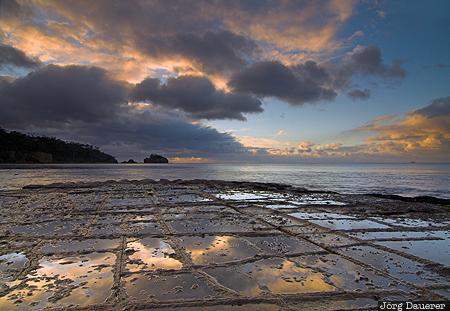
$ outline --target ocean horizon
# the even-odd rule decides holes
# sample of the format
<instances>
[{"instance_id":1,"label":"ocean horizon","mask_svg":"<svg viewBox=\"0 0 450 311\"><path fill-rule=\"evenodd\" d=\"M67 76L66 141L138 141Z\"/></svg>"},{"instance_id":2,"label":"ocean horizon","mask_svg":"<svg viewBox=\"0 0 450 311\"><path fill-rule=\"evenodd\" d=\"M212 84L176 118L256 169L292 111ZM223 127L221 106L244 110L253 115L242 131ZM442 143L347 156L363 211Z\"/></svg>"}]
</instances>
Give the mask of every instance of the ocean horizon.
<instances>
[{"instance_id":1,"label":"ocean horizon","mask_svg":"<svg viewBox=\"0 0 450 311\"><path fill-rule=\"evenodd\" d=\"M0 165L0 190L19 189L26 185L91 181L152 179L156 180L165 179L173 180L178 179L199 179L279 183L302 187L312 190L335 191L341 193L372 193L393 194L405 196L432 196L440 198L450 198L450 163L312 163L290 164L234 163L207 164L158 164L12 164Z\"/></svg>"}]
</instances>

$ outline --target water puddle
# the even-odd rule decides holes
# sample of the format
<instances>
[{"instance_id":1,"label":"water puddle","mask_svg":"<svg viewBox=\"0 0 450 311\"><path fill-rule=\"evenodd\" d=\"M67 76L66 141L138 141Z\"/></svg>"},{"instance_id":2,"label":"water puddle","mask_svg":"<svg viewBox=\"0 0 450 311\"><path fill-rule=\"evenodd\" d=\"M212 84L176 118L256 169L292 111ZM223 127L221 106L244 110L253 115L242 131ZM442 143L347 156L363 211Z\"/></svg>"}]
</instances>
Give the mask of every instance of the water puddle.
<instances>
[{"instance_id":1,"label":"water puddle","mask_svg":"<svg viewBox=\"0 0 450 311\"><path fill-rule=\"evenodd\" d=\"M0 256L0 292L4 290L17 284L14 280L17 274L25 267L28 262L27 256L23 253L13 252L14 253L9 253Z\"/></svg>"},{"instance_id":2,"label":"water puddle","mask_svg":"<svg viewBox=\"0 0 450 311\"><path fill-rule=\"evenodd\" d=\"M218 268L205 269L204 271L208 274L212 276L218 283L240 294L247 297L254 297L259 295L263 292L264 288L261 288L257 281L252 277L233 267L216 267Z\"/></svg>"},{"instance_id":3,"label":"water puddle","mask_svg":"<svg viewBox=\"0 0 450 311\"><path fill-rule=\"evenodd\" d=\"M111 253L94 253L86 255L62 258L45 257L39 261L39 267L28 275L19 287L0 299L0 306L10 307L12 305L24 310L33 309L39 309L54 306L66 306L71 305L84 306L102 303L110 296L113 282L113 276L112 267L115 262L115 255Z\"/></svg>"},{"instance_id":4,"label":"water puddle","mask_svg":"<svg viewBox=\"0 0 450 311\"><path fill-rule=\"evenodd\" d=\"M324 227L334 230L342 230L347 231L345 230L366 229L382 229L389 228L388 226L369 220L362 220L340 219L335 220L310 220L310 222L318 225Z\"/></svg>"},{"instance_id":5,"label":"water puddle","mask_svg":"<svg viewBox=\"0 0 450 311\"><path fill-rule=\"evenodd\" d=\"M395 239L406 239L427 238L446 239L450 239L450 232L446 231L390 231L384 232L361 232L351 233L350 235L363 240L372 240Z\"/></svg>"},{"instance_id":6,"label":"water puddle","mask_svg":"<svg viewBox=\"0 0 450 311\"><path fill-rule=\"evenodd\" d=\"M447 279L428 269L422 264L404 257L368 246L355 246L353 247L347 247L339 250L344 254L388 273L400 279L413 283L422 285L425 284L448 283Z\"/></svg>"},{"instance_id":7,"label":"water puddle","mask_svg":"<svg viewBox=\"0 0 450 311\"><path fill-rule=\"evenodd\" d=\"M296 198L287 202L298 205L335 205L342 206L347 204L345 203L333 200L331 196L330 195L316 194L309 194L307 195L303 195Z\"/></svg>"},{"instance_id":8,"label":"water puddle","mask_svg":"<svg viewBox=\"0 0 450 311\"><path fill-rule=\"evenodd\" d=\"M162 196L158 197L158 202L175 203L186 203L205 202L212 201L211 199L203 197L197 194L179 194L177 195Z\"/></svg>"},{"instance_id":9,"label":"water puddle","mask_svg":"<svg viewBox=\"0 0 450 311\"><path fill-rule=\"evenodd\" d=\"M394 288L398 288L398 284L387 278L376 274L368 269L360 266L346 259L334 254L319 256L315 255L299 257L292 259L304 266L310 267L323 273L336 287L346 291L377 290L390 287Z\"/></svg>"},{"instance_id":10,"label":"water puddle","mask_svg":"<svg viewBox=\"0 0 450 311\"><path fill-rule=\"evenodd\" d=\"M6 277L12 273L15 273L19 271L25 266L28 261L27 257L24 253L12 252L14 253L9 253L0 256L0 280L5 280L5 276Z\"/></svg>"},{"instance_id":11,"label":"water puddle","mask_svg":"<svg viewBox=\"0 0 450 311\"><path fill-rule=\"evenodd\" d=\"M182 268L182 262L172 256L176 253L169 244L161 239L157 238L145 238L127 242L127 253L131 253L129 254L126 267L129 271L134 272L145 270L154 270L158 269L173 270L178 270Z\"/></svg>"},{"instance_id":12,"label":"water puddle","mask_svg":"<svg viewBox=\"0 0 450 311\"><path fill-rule=\"evenodd\" d=\"M268 199L268 195L263 195L256 192L229 192L227 193L221 193L214 195L218 198L224 200L240 200L238 201L245 200L253 200Z\"/></svg>"},{"instance_id":13,"label":"water puddle","mask_svg":"<svg viewBox=\"0 0 450 311\"><path fill-rule=\"evenodd\" d=\"M342 214L332 213L302 212L296 212L298 213L294 213L288 214L291 216L300 219L304 220L313 219L320 220L339 219L355 219L355 217L348 215Z\"/></svg>"},{"instance_id":14,"label":"water puddle","mask_svg":"<svg viewBox=\"0 0 450 311\"><path fill-rule=\"evenodd\" d=\"M221 236L190 237L181 237L180 240L182 245L190 255L193 263L197 265L202 265L212 263L219 263L240 260L253 257L260 251L253 247L243 239L236 237L219 235Z\"/></svg>"},{"instance_id":15,"label":"water puddle","mask_svg":"<svg viewBox=\"0 0 450 311\"><path fill-rule=\"evenodd\" d=\"M267 205L257 205L259 206L275 210L282 209L298 209L299 207L298 205L286 204L269 204Z\"/></svg>"},{"instance_id":16,"label":"water puddle","mask_svg":"<svg viewBox=\"0 0 450 311\"><path fill-rule=\"evenodd\" d=\"M160 276L156 275L134 274L129 275L124 278L125 288L126 292L131 299L136 300L155 299L159 301L176 300L190 300L203 299L215 296L215 294L207 285L204 281L189 273L179 273L181 274L169 275L164 275Z\"/></svg>"},{"instance_id":17,"label":"water puddle","mask_svg":"<svg viewBox=\"0 0 450 311\"><path fill-rule=\"evenodd\" d=\"M106 250L115 249L119 247L120 239L85 239L83 240L58 240L46 242L40 249L41 253L48 255L49 254L59 253L74 252L91 252L102 251Z\"/></svg>"},{"instance_id":18,"label":"water puddle","mask_svg":"<svg viewBox=\"0 0 450 311\"><path fill-rule=\"evenodd\" d=\"M252 276L262 287L267 288L270 292L280 294L298 293L335 291L335 287L326 282L324 275L308 268L304 268L291 261L279 258L274 258L272 259L267 259L243 265L240 270L245 273Z\"/></svg>"},{"instance_id":19,"label":"water puddle","mask_svg":"<svg viewBox=\"0 0 450 311\"><path fill-rule=\"evenodd\" d=\"M377 244L406 253L438 263L450 267L450 240L415 240L413 241L392 241L374 242Z\"/></svg>"},{"instance_id":20,"label":"water puddle","mask_svg":"<svg viewBox=\"0 0 450 311\"><path fill-rule=\"evenodd\" d=\"M336 291L335 287L326 282L325 276L308 268L304 268L292 261L280 258L272 258L246 264L232 268L222 267L204 270L209 274L213 276L219 283L245 296L258 296L264 291L279 294L308 293L317 292L325 292Z\"/></svg>"},{"instance_id":21,"label":"water puddle","mask_svg":"<svg viewBox=\"0 0 450 311\"><path fill-rule=\"evenodd\" d=\"M417 219L409 218L390 218L376 217L372 217L372 219L378 220L396 226L408 228L427 227L440 227L449 226L450 222L436 222L428 220Z\"/></svg>"}]
</instances>

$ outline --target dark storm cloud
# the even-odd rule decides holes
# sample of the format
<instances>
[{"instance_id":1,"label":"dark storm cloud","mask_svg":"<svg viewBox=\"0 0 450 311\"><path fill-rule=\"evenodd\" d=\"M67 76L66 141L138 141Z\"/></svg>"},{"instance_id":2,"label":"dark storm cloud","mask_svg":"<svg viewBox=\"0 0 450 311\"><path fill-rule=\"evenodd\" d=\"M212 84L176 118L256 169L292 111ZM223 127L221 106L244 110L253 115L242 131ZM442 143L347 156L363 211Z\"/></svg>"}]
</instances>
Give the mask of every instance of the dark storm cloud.
<instances>
[{"instance_id":1,"label":"dark storm cloud","mask_svg":"<svg viewBox=\"0 0 450 311\"><path fill-rule=\"evenodd\" d=\"M371 94L369 89L359 90L361 89L356 89L349 91L347 94L351 99L356 100L365 100L369 99Z\"/></svg>"},{"instance_id":2,"label":"dark storm cloud","mask_svg":"<svg viewBox=\"0 0 450 311\"><path fill-rule=\"evenodd\" d=\"M245 120L243 113L255 113L263 111L260 100L248 94L232 93L226 93L217 89L207 77L183 76L176 78L171 78L164 84L160 84L160 80L150 78L146 79L136 86L133 91L131 97L133 101L149 101L157 105L173 109L180 109L188 113L191 117L199 119L232 119Z\"/></svg>"},{"instance_id":3,"label":"dark storm cloud","mask_svg":"<svg viewBox=\"0 0 450 311\"><path fill-rule=\"evenodd\" d=\"M309 62L290 68L276 61L269 61L255 63L244 70L234 75L228 84L233 90L241 92L250 92L262 97L276 97L295 105L300 105L309 102L313 102L321 100L333 100L337 94L334 90L327 88L325 84L329 78L326 72L319 68L315 62Z\"/></svg>"},{"instance_id":4,"label":"dark storm cloud","mask_svg":"<svg viewBox=\"0 0 450 311\"><path fill-rule=\"evenodd\" d=\"M103 121L99 123L91 123L85 126L74 126L71 135L75 138L81 139L87 142L101 146L105 150L121 158L135 157L140 159L152 152L159 152L169 157L182 156L190 156L220 158L225 158L233 154L246 154L246 149L231 136L225 133L220 133L215 129L190 123L174 115L169 115L163 112L146 111L137 113L131 113L115 119Z\"/></svg>"},{"instance_id":5,"label":"dark storm cloud","mask_svg":"<svg viewBox=\"0 0 450 311\"><path fill-rule=\"evenodd\" d=\"M0 43L0 68L8 66L22 67L27 68L33 68L38 66L39 62L29 57L22 51L11 46Z\"/></svg>"},{"instance_id":6,"label":"dark storm cloud","mask_svg":"<svg viewBox=\"0 0 450 311\"><path fill-rule=\"evenodd\" d=\"M450 96L447 97L441 98L440 98L433 100L429 105L415 111L412 113L417 113L430 118L444 116L450 116Z\"/></svg>"},{"instance_id":7,"label":"dark storm cloud","mask_svg":"<svg viewBox=\"0 0 450 311\"><path fill-rule=\"evenodd\" d=\"M18 2L14 0L0 0L0 18L7 18L14 17L18 16L21 12L22 8Z\"/></svg>"},{"instance_id":8,"label":"dark storm cloud","mask_svg":"<svg viewBox=\"0 0 450 311\"><path fill-rule=\"evenodd\" d=\"M248 59L256 53L257 47L253 41L243 36L235 34L229 31L220 30L222 31L208 31L202 34L192 33L179 33L172 35L163 36L159 35L141 38L137 43L144 51L150 55L159 57L180 56L184 57L192 61L205 72L222 74L234 71L246 65L246 59Z\"/></svg>"},{"instance_id":9,"label":"dark storm cloud","mask_svg":"<svg viewBox=\"0 0 450 311\"><path fill-rule=\"evenodd\" d=\"M319 64L313 61L309 61L292 66L286 66L276 61L257 62L234 74L229 82L229 86L236 91L253 93L261 97L275 97L286 101L293 105L302 105L306 103L313 103L319 101L329 101L334 99L339 92L346 89L354 76L358 74L378 76L385 78L403 78L406 73L398 62L393 62L391 66L383 63L380 50L375 47L357 47L339 62ZM355 99L366 99L371 95L369 90L362 91L350 91L348 95Z\"/></svg>"},{"instance_id":10,"label":"dark storm cloud","mask_svg":"<svg viewBox=\"0 0 450 311\"><path fill-rule=\"evenodd\" d=\"M115 114L122 104L126 103L127 87L124 83L109 78L106 71L95 67L69 66L63 67L50 65L45 67L13 81L4 86L0 91L0 122L4 125L44 125L48 122L53 123L58 122L62 123L79 120L92 122Z\"/></svg>"},{"instance_id":11,"label":"dark storm cloud","mask_svg":"<svg viewBox=\"0 0 450 311\"><path fill-rule=\"evenodd\" d=\"M65 67L50 65L21 78L0 77L0 126L5 128L56 136L61 138L84 142L106 147L115 154L121 150L124 157L158 150L172 156L189 154L216 157L227 153L246 152L245 148L230 135L221 133L214 129L190 123L179 114L165 110L137 111L127 105L132 86L125 82L110 78L106 71L97 67L69 66ZM208 100L216 100L217 109L216 113L211 108L206 112L209 116L215 113L223 117L226 108L234 109L242 103L239 99L241 95L221 93L213 89L207 95ZM185 94L181 88L196 88L195 84L202 80L180 79L167 85L167 92L163 91L159 96L170 96L164 100L181 100L177 97ZM232 110L227 117L242 117L242 108L240 112ZM201 93L195 95L202 105L207 105ZM159 82L155 82L156 92L161 92ZM201 114L201 106L198 106L196 114ZM202 82L206 85L211 82L207 79ZM142 85L148 85L151 80L147 80ZM256 101L259 108L260 102ZM140 93L135 91L136 96Z\"/></svg>"},{"instance_id":12,"label":"dark storm cloud","mask_svg":"<svg viewBox=\"0 0 450 311\"><path fill-rule=\"evenodd\" d=\"M11 82L12 83L15 79L13 77L9 76L0 76L0 92L2 88L5 87L9 86Z\"/></svg>"},{"instance_id":13,"label":"dark storm cloud","mask_svg":"<svg viewBox=\"0 0 450 311\"><path fill-rule=\"evenodd\" d=\"M404 78L406 74L405 70L401 66L401 65L398 61L394 61L391 65L387 65L383 63L381 51L378 47L372 46L367 47L357 46L344 60L343 69L349 71L350 75L357 73L373 75L377 75L390 78Z\"/></svg>"}]
</instances>

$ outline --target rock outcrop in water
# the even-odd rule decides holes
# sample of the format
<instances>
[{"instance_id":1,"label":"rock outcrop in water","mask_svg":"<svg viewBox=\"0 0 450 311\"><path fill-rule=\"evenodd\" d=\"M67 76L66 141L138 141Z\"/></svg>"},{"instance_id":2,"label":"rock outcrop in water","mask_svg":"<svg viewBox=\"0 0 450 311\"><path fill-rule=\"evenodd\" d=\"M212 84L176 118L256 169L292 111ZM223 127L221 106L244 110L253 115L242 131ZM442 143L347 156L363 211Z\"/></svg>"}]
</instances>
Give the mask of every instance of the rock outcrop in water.
<instances>
[{"instance_id":1,"label":"rock outcrop in water","mask_svg":"<svg viewBox=\"0 0 450 311\"><path fill-rule=\"evenodd\" d=\"M40 163L117 163L117 160L112 156L101 151L96 147L89 145L70 142L66 142L57 138L37 136L32 136L13 131L9 132L0 128L0 163L33 163L31 164Z\"/></svg>"},{"instance_id":2,"label":"rock outcrop in water","mask_svg":"<svg viewBox=\"0 0 450 311\"><path fill-rule=\"evenodd\" d=\"M123 161L120 163L127 164L136 164L137 163L134 159L130 159L127 161Z\"/></svg>"},{"instance_id":3,"label":"rock outcrop in water","mask_svg":"<svg viewBox=\"0 0 450 311\"><path fill-rule=\"evenodd\" d=\"M155 154L151 154L150 157L144 159L144 163L169 163L168 159L162 156Z\"/></svg>"}]
</instances>

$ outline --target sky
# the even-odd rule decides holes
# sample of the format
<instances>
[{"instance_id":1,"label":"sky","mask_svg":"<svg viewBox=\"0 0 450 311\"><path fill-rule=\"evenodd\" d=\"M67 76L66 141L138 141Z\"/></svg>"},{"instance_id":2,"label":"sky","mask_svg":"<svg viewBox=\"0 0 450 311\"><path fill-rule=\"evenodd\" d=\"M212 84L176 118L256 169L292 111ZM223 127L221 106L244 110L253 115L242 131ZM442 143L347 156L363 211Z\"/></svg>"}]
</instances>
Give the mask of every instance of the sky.
<instances>
[{"instance_id":1,"label":"sky","mask_svg":"<svg viewBox=\"0 0 450 311\"><path fill-rule=\"evenodd\" d=\"M256 162L281 163L318 162L450 162L450 2L446 0L422 1L283 0L153 1L0 0L0 127L38 135L44 135L94 145L122 160L133 158L140 161L152 152L168 156L173 162Z\"/></svg>"}]
</instances>

